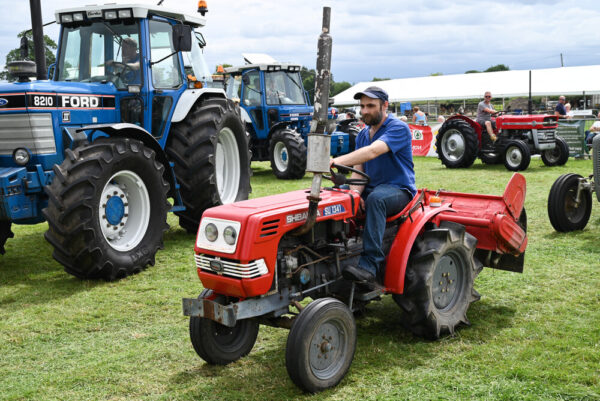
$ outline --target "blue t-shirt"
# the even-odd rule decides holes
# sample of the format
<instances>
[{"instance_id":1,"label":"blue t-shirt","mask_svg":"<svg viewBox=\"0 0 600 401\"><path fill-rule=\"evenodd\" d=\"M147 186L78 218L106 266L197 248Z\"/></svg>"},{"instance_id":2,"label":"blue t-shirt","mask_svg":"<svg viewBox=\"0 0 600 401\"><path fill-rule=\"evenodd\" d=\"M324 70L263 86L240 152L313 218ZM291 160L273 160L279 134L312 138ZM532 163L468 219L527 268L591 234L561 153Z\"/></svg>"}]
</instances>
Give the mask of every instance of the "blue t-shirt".
<instances>
[{"instance_id":1,"label":"blue t-shirt","mask_svg":"<svg viewBox=\"0 0 600 401\"><path fill-rule=\"evenodd\" d=\"M387 118L371 140L369 136L369 131L370 127L366 126L358 135L356 141L356 149L371 145L375 140L380 140L386 143L390 150L374 159L365 162L363 166L366 174L370 175L370 182L366 188L370 190L381 184L387 184L396 186L402 189L408 189L414 197L416 193L415 176L412 155L412 134L407 124L388 114Z\"/></svg>"},{"instance_id":2,"label":"blue t-shirt","mask_svg":"<svg viewBox=\"0 0 600 401\"><path fill-rule=\"evenodd\" d=\"M566 116L567 114L566 109L563 103L558 103L555 109L555 111L559 113L562 116Z\"/></svg>"}]
</instances>

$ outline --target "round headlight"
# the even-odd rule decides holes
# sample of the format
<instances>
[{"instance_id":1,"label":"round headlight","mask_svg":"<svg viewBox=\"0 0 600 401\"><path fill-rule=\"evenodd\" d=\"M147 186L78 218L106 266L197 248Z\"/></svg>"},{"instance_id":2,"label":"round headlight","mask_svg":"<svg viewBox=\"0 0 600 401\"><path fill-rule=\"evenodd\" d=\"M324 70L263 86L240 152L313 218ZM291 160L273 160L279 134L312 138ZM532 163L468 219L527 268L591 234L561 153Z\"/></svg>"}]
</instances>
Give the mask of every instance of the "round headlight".
<instances>
[{"instance_id":1,"label":"round headlight","mask_svg":"<svg viewBox=\"0 0 600 401\"><path fill-rule=\"evenodd\" d=\"M217 239L218 235L218 230L215 224L211 223L209 223L205 228L205 233L206 237L210 242L214 242Z\"/></svg>"},{"instance_id":2,"label":"round headlight","mask_svg":"<svg viewBox=\"0 0 600 401\"><path fill-rule=\"evenodd\" d=\"M234 245L236 241L237 234L236 230L232 227L231 226L227 226L224 230L223 232L223 236L226 243L230 245Z\"/></svg>"},{"instance_id":3,"label":"round headlight","mask_svg":"<svg viewBox=\"0 0 600 401\"><path fill-rule=\"evenodd\" d=\"M18 148L13 151L13 158L16 164L22 166L26 165L30 160L31 155L30 154L28 150L24 148Z\"/></svg>"}]
</instances>

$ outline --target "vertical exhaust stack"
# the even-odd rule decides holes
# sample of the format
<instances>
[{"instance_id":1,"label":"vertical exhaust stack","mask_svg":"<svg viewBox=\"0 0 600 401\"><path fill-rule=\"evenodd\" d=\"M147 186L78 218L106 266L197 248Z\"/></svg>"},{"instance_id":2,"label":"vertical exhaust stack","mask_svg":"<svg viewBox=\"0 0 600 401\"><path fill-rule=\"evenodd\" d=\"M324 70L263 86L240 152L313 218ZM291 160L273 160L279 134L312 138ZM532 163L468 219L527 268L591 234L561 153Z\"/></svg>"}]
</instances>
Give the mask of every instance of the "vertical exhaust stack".
<instances>
[{"instance_id":1,"label":"vertical exhaust stack","mask_svg":"<svg viewBox=\"0 0 600 401\"><path fill-rule=\"evenodd\" d=\"M330 33L331 7L323 7L323 16L322 31L318 41L317 67L315 83L315 92L314 111L311 126L311 131L308 136L307 163L307 171L314 173L310 193L308 197L309 203L308 215L305 224L294 231L294 235L301 235L309 231L316 221L322 177L322 173L327 173L329 169L331 139L326 131L328 123L328 107L331 70L332 39Z\"/></svg>"},{"instance_id":2,"label":"vertical exhaust stack","mask_svg":"<svg viewBox=\"0 0 600 401\"><path fill-rule=\"evenodd\" d=\"M33 37L33 41L35 53L36 71L36 76L38 80L43 80L47 79L46 73L45 48L43 34L43 26L42 21L40 0L30 0L30 7Z\"/></svg>"}]
</instances>

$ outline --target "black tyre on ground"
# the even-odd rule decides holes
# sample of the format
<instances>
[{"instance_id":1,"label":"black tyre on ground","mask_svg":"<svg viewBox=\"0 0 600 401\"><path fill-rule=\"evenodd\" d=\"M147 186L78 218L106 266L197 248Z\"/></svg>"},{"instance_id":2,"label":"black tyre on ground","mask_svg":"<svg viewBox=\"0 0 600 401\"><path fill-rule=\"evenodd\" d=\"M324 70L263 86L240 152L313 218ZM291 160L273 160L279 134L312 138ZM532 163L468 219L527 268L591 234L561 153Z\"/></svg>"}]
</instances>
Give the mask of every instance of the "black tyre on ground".
<instances>
[{"instance_id":1,"label":"black tyre on ground","mask_svg":"<svg viewBox=\"0 0 600 401\"><path fill-rule=\"evenodd\" d=\"M479 299L479 295L473 288L474 280L481 270L483 265L474 257L477 239L466 232L463 225L443 221L439 228L427 231L414 243L406 273L404 294L392 296L405 313L404 325L416 335L429 339L438 339L443 332L453 334L459 324L470 324L466 315L471 303Z\"/></svg>"},{"instance_id":2,"label":"black tyre on ground","mask_svg":"<svg viewBox=\"0 0 600 401\"><path fill-rule=\"evenodd\" d=\"M207 208L219 205L247 199L251 191L250 182L251 170L250 165L251 157L248 144L249 139L239 116L239 111L231 101L221 98L210 98L194 105L184 120L173 125L170 130L166 151L169 157L174 163L175 174L180 185L180 191L186 210L178 213L180 226L188 232L195 234L202 214Z\"/></svg>"},{"instance_id":3,"label":"black tyre on ground","mask_svg":"<svg viewBox=\"0 0 600 401\"><path fill-rule=\"evenodd\" d=\"M197 317L190 317L189 328L190 338L195 351L199 356L209 364L220 365L225 365L233 362L249 354L255 344L259 329L259 325L254 319L247 319L238 321L234 327L230 327L222 325L209 319ZM198 298L204 298L210 290L204 290ZM218 297L216 301L222 299Z\"/></svg>"},{"instance_id":4,"label":"black tyre on ground","mask_svg":"<svg viewBox=\"0 0 600 401\"><path fill-rule=\"evenodd\" d=\"M286 366L289 376L296 385L307 392L315 393L337 385L346 374L352 362L356 346L356 324L352 313L346 305L337 299L329 298L322 298L312 302L298 315L291 328L286 345Z\"/></svg>"},{"instance_id":5,"label":"black tyre on ground","mask_svg":"<svg viewBox=\"0 0 600 401\"><path fill-rule=\"evenodd\" d=\"M436 137L436 150L438 157L447 168L465 168L471 166L477 157L478 151L478 141L476 132L470 124L463 120L459 119L453 119L445 122L439 131Z\"/></svg>"},{"instance_id":6,"label":"black tyre on ground","mask_svg":"<svg viewBox=\"0 0 600 401\"><path fill-rule=\"evenodd\" d=\"M569 147L565 140L559 137L556 137L556 145L554 149L542 151L541 156L543 163L547 166L557 166L564 165L568 161L569 155Z\"/></svg>"},{"instance_id":7,"label":"black tyre on ground","mask_svg":"<svg viewBox=\"0 0 600 401\"><path fill-rule=\"evenodd\" d=\"M45 237L54 248L53 257L64 266L67 272L81 279L102 278L111 281L139 272L148 265L154 265L156 252L163 247L163 233L167 230L166 215L171 206L167 201L169 186L164 177L165 167L155 160L155 152L138 140L102 138L90 144L66 151L66 159L60 166L54 166L55 176L51 184L45 188L50 203L42 212L49 225Z\"/></svg>"},{"instance_id":8,"label":"black tyre on ground","mask_svg":"<svg viewBox=\"0 0 600 401\"><path fill-rule=\"evenodd\" d=\"M505 145L504 154L504 164L506 168L510 171L519 171L527 169L530 163L531 158L531 154L529 149L527 145L524 141L520 140L512 140Z\"/></svg>"},{"instance_id":9,"label":"black tyre on ground","mask_svg":"<svg viewBox=\"0 0 600 401\"><path fill-rule=\"evenodd\" d=\"M270 164L273 171L277 178L282 179L299 179L303 177L306 169L307 155L307 150L303 139L297 131L287 128L274 132L270 140L269 147Z\"/></svg>"},{"instance_id":10,"label":"black tyre on ground","mask_svg":"<svg viewBox=\"0 0 600 401\"><path fill-rule=\"evenodd\" d=\"M348 119L350 120L345 120L341 122L338 126L338 130L342 132L347 133L349 137L349 152L355 151L356 146L356 139L361 129L356 119Z\"/></svg>"},{"instance_id":11,"label":"black tyre on ground","mask_svg":"<svg viewBox=\"0 0 600 401\"><path fill-rule=\"evenodd\" d=\"M5 245L7 240L14 237L14 233L11 230L11 224L13 224L9 221L0 221L0 254L3 255L5 254Z\"/></svg>"},{"instance_id":12,"label":"black tyre on ground","mask_svg":"<svg viewBox=\"0 0 600 401\"><path fill-rule=\"evenodd\" d=\"M550 221L555 230L561 232L568 232L583 229L589 220L592 208L592 195L590 190L581 190L579 202L576 201L579 179L584 178L578 174L568 173L560 176L554 183L551 188L548 199L548 213Z\"/></svg>"}]
</instances>

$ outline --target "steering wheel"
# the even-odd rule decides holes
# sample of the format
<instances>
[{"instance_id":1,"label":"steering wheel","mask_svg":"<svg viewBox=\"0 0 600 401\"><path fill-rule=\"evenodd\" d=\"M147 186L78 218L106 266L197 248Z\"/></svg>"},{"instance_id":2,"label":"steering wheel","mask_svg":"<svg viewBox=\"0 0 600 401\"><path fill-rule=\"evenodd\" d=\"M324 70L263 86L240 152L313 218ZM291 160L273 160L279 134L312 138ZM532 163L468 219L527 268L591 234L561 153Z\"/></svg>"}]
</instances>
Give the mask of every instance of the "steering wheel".
<instances>
[{"instance_id":1,"label":"steering wheel","mask_svg":"<svg viewBox=\"0 0 600 401\"><path fill-rule=\"evenodd\" d=\"M132 67L125 63L117 61L109 61L107 64L111 66L113 69L113 73L112 75L116 76L122 79L128 70L134 73L134 69Z\"/></svg>"},{"instance_id":2,"label":"steering wheel","mask_svg":"<svg viewBox=\"0 0 600 401\"><path fill-rule=\"evenodd\" d=\"M323 175L323 177L333 182L335 187L339 187L339 186L344 184L361 186L366 185L370 182L370 177L364 172L353 168L348 166L340 165L336 164L332 164L330 169L331 173L331 176L327 175ZM364 178L346 178L345 173L346 175L348 171L356 173ZM334 173L333 168L337 169L339 173Z\"/></svg>"}]
</instances>

